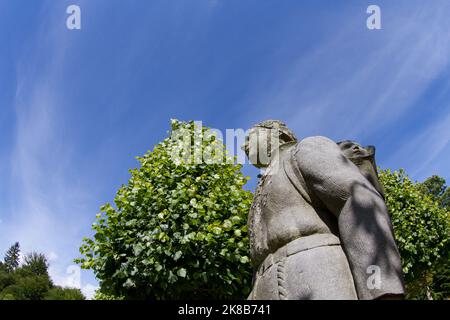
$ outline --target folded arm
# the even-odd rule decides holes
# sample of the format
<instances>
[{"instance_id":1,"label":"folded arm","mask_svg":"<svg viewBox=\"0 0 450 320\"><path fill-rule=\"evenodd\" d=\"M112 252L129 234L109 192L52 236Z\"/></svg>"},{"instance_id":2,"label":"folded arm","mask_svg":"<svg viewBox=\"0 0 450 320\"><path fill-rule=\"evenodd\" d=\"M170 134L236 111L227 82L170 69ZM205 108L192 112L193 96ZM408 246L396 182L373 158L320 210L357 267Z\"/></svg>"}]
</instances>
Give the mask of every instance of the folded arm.
<instances>
[{"instance_id":1,"label":"folded arm","mask_svg":"<svg viewBox=\"0 0 450 320\"><path fill-rule=\"evenodd\" d=\"M387 294L392 295L402 295L404 291L400 257L395 242L388 210L382 197L368 180L362 175L357 167L343 155L338 146L332 141L324 137L313 137L302 140L298 145L294 155L302 174L311 193L320 201L337 217L341 241L352 272L359 299L375 299ZM371 272L380 272L375 275Z\"/></svg>"}]
</instances>

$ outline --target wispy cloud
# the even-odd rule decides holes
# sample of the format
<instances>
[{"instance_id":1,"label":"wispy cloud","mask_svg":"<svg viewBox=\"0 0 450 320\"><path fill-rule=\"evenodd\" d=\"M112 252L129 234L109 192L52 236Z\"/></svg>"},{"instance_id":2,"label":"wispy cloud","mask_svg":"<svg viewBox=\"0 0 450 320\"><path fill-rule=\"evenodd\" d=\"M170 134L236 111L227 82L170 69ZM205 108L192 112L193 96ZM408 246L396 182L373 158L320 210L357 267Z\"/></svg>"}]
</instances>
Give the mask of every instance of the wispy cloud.
<instances>
[{"instance_id":1,"label":"wispy cloud","mask_svg":"<svg viewBox=\"0 0 450 320\"><path fill-rule=\"evenodd\" d=\"M86 207L90 197L85 190L71 179L70 169L74 162L70 140L65 136L64 95L60 81L68 45L64 32L64 24L60 24L59 17L48 10L49 18L37 30L35 40L27 45L26 50L16 61L16 93L14 103L16 118L16 127L13 150L10 159L11 172L9 190L12 215L8 217L1 235L2 243L19 241L24 252L35 251L52 252L51 258L59 257L57 262L53 259L51 273L55 276L71 264L80 240L78 234L80 227L75 225L79 211ZM28 52L34 53L31 57Z\"/></svg>"},{"instance_id":2,"label":"wispy cloud","mask_svg":"<svg viewBox=\"0 0 450 320\"><path fill-rule=\"evenodd\" d=\"M397 168L412 168L411 175L421 180L434 174L438 174L436 168L443 162L448 162L450 154L450 113L446 117L437 119L411 139L398 150L392 156L388 158L387 162L391 164L397 164ZM449 179L448 170L444 177ZM443 155L444 151L447 154Z\"/></svg>"},{"instance_id":3,"label":"wispy cloud","mask_svg":"<svg viewBox=\"0 0 450 320\"><path fill-rule=\"evenodd\" d=\"M328 37L316 43L311 49L298 52L298 58L289 62L289 66L278 56L274 56L281 71L268 73L254 87L243 104L258 106L258 115L261 119L268 118L284 118L294 130L299 133L299 137L320 134L339 139L346 138L364 140L370 140L388 130L393 129L398 121L406 116L437 77L448 68L450 60L450 35L445 30L450 30L450 22L446 14L450 7L448 2L437 1L427 5L415 3L404 12L405 5L398 6L393 4L382 6L383 30L377 31L368 31L359 15L345 15L346 21L335 22L339 27ZM440 148L447 143L446 135L435 134L435 147L432 154L439 152ZM254 109L248 111L248 118L255 118ZM414 171L420 171L424 164L417 163ZM420 136L429 136L428 130Z\"/></svg>"},{"instance_id":4,"label":"wispy cloud","mask_svg":"<svg viewBox=\"0 0 450 320\"><path fill-rule=\"evenodd\" d=\"M434 82L450 66L450 38L446 30L450 30L450 22L446 14L450 8L449 2L436 1L428 4L416 2L405 10L405 4L399 5L391 3L382 5L383 31L367 31L360 15L347 15L347 20L333 21L338 28L316 43L309 50L299 50L296 59L291 59L286 63L281 56L276 56L279 71L273 73L273 68L256 83L242 104L258 106L258 118L283 118L298 134L299 138L319 134L338 139L346 138L370 141L391 131L395 132L399 122L406 118ZM432 125L420 132L411 128L417 136L417 143L433 140L432 144L427 142L427 157L410 163L409 167L413 175L417 175L432 162L438 160L437 156L448 142L449 119L436 119ZM402 154L414 154L413 146L409 145L401 150ZM249 109L246 117L255 119L254 109ZM280 46L293 47L289 42ZM420 106L426 112L426 106ZM291 52L289 56L296 56Z\"/></svg>"}]
</instances>

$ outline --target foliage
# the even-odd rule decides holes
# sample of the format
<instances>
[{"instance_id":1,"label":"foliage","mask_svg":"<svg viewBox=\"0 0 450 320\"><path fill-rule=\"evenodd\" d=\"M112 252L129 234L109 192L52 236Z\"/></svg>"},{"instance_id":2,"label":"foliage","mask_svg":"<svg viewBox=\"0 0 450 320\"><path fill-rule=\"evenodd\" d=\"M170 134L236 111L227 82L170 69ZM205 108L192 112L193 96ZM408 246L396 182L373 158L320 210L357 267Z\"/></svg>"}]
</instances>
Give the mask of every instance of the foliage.
<instances>
[{"instance_id":1,"label":"foliage","mask_svg":"<svg viewBox=\"0 0 450 320\"><path fill-rule=\"evenodd\" d=\"M76 260L84 268L93 270L100 281L101 293L122 296L128 299L144 299L243 298L249 293L252 270L248 256L248 243L246 218L252 199L252 193L242 189L247 180L240 172L240 166L233 163L233 159L224 154L224 144L213 136L207 127L198 128L192 121L188 123L172 120L172 137L165 139L142 157L138 158L141 167L130 171L131 177L127 185L122 186L115 197L115 208L110 204L103 205L92 228L96 232L92 239L85 238L80 250L83 257ZM172 156L180 153L180 142L195 134L195 139L189 140L189 147L203 147L216 160L227 160L220 163L196 161L196 152L184 153L182 159Z\"/></svg>"},{"instance_id":2,"label":"foliage","mask_svg":"<svg viewBox=\"0 0 450 320\"><path fill-rule=\"evenodd\" d=\"M32 252L25 256L24 261L24 265L21 267L25 270L27 270L33 274L40 276L40 275L47 276L48 276L48 267L49 267L47 259L43 254Z\"/></svg>"},{"instance_id":3,"label":"foliage","mask_svg":"<svg viewBox=\"0 0 450 320\"><path fill-rule=\"evenodd\" d=\"M0 271L0 292L1 292L6 288L16 283L16 279L12 273L9 273L5 271Z\"/></svg>"},{"instance_id":4,"label":"foliage","mask_svg":"<svg viewBox=\"0 0 450 320\"><path fill-rule=\"evenodd\" d=\"M47 276L39 276L31 275L22 277L15 273L14 284L8 286L1 291L0 296L10 295L14 296L14 300L42 300L50 288L51 284Z\"/></svg>"},{"instance_id":5,"label":"foliage","mask_svg":"<svg viewBox=\"0 0 450 320\"><path fill-rule=\"evenodd\" d=\"M450 210L450 187L447 187L445 191L440 198L441 207L442 206L444 207L448 210Z\"/></svg>"},{"instance_id":6,"label":"foliage","mask_svg":"<svg viewBox=\"0 0 450 320\"><path fill-rule=\"evenodd\" d=\"M103 293L99 290L95 291L94 300L123 300L126 299L122 296L117 296L105 294Z\"/></svg>"},{"instance_id":7,"label":"foliage","mask_svg":"<svg viewBox=\"0 0 450 320\"><path fill-rule=\"evenodd\" d=\"M434 175L427 179L422 183L419 184L424 193L428 194L434 200L438 202L441 207L450 210L450 187L446 187L446 182L444 178Z\"/></svg>"},{"instance_id":8,"label":"foliage","mask_svg":"<svg viewBox=\"0 0 450 320\"><path fill-rule=\"evenodd\" d=\"M7 268L0 268L0 300L81 300L85 299L79 289L61 288L54 285L48 273L48 263L45 255L35 252L25 255L23 266L19 264L18 258L20 254L20 246L16 242L8 251L2 264L10 267ZM13 270L10 266L14 266Z\"/></svg>"},{"instance_id":9,"label":"foliage","mask_svg":"<svg viewBox=\"0 0 450 320\"><path fill-rule=\"evenodd\" d=\"M85 300L85 296L81 293L80 289L72 288L63 288L59 286L56 286L52 288L46 293L44 300Z\"/></svg>"},{"instance_id":10,"label":"foliage","mask_svg":"<svg viewBox=\"0 0 450 320\"><path fill-rule=\"evenodd\" d=\"M12 294L6 293L4 294L0 293L0 300L17 300L15 296Z\"/></svg>"},{"instance_id":11,"label":"foliage","mask_svg":"<svg viewBox=\"0 0 450 320\"><path fill-rule=\"evenodd\" d=\"M445 279L443 270L449 270L450 252L450 212L437 201L436 195L443 195L445 182L438 177L427 179L423 184L411 182L403 170L393 172L386 170L380 172L380 179L385 189L387 206L392 216L392 221L397 243L401 254L408 294L408 297L413 299L438 298L450 295L447 282L450 278Z\"/></svg>"},{"instance_id":12,"label":"foliage","mask_svg":"<svg viewBox=\"0 0 450 320\"><path fill-rule=\"evenodd\" d=\"M426 193L433 197L437 201L441 195L445 192L446 188L445 183L446 185L446 183L445 179L436 175L433 175L425 180L424 182L420 184L424 191Z\"/></svg>"},{"instance_id":13,"label":"foliage","mask_svg":"<svg viewBox=\"0 0 450 320\"><path fill-rule=\"evenodd\" d=\"M4 265L6 269L7 272L12 272L17 268L19 264L20 250L20 246L18 242L17 242L9 248L5 256L4 261Z\"/></svg>"}]
</instances>

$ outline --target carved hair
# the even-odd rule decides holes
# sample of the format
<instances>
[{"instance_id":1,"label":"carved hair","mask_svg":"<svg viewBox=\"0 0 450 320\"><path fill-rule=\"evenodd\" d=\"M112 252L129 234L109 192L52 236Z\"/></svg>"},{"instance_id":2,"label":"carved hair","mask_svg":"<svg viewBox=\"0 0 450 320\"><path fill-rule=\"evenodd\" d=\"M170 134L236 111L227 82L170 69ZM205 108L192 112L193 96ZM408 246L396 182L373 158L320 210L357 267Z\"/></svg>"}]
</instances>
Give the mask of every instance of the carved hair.
<instances>
[{"instance_id":1,"label":"carved hair","mask_svg":"<svg viewBox=\"0 0 450 320\"><path fill-rule=\"evenodd\" d=\"M255 125L254 128L276 129L278 129L279 133L279 138L284 142L296 141L297 139L295 135L286 125L286 124L281 121L277 120L265 120Z\"/></svg>"},{"instance_id":2,"label":"carved hair","mask_svg":"<svg viewBox=\"0 0 450 320\"><path fill-rule=\"evenodd\" d=\"M253 126L250 130L261 128L272 130L274 129L278 130L278 136L281 141L280 145L285 143L297 141L295 134L286 126L286 124L281 121L277 120L265 120ZM246 153L248 156L249 148L249 136L247 136L244 145L241 147ZM269 157L271 152L269 149Z\"/></svg>"}]
</instances>

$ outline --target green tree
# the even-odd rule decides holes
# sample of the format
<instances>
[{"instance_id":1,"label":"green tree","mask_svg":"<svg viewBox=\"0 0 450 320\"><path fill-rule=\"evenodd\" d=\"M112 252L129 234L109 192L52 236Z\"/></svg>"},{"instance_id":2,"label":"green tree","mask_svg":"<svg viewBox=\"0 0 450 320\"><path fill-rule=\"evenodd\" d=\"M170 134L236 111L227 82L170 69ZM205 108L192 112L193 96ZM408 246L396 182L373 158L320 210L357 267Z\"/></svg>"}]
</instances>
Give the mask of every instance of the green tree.
<instances>
[{"instance_id":1,"label":"green tree","mask_svg":"<svg viewBox=\"0 0 450 320\"><path fill-rule=\"evenodd\" d=\"M14 300L42 300L47 292L50 288L52 284L48 276L38 276L31 274L26 271L20 269L22 268L18 268L13 272L8 273L10 278L3 277L3 287L0 292L0 296L10 295L14 296ZM0 275L0 279L2 278Z\"/></svg>"},{"instance_id":2,"label":"green tree","mask_svg":"<svg viewBox=\"0 0 450 320\"><path fill-rule=\"evenodd\" d=\"M435 175L423 181L420 185L428 195L429 195L443 208L448 211L450 211L450 187L447 186L444 178ZM443 298L445 297L450 298L450 256L444 256L441 263L438 264L433 280L430 286L435 298Z\"/></svg>"},{"instance_id":3,"label":"green tree","mask_svg":"<svg viewBox=\"0 0 450 320\"><path fill-rule=\"evenodd\" d=\"M436 176L426 180L423 184L411 182L403 170L392 172L388 170L380 170L380 179L386 192L386 201L389 211L392 216L392 221L397 243L400 251L408 294L408 298L417 299L449 297L448 282L443 277L443 270L449 270L450 252L450 213L448 209L442 206L436 197L442 194L445 181Z\"/></svg>"},{"instance_id":4,"label":"green tree","mask_svg":"<svg viewBox=\"0 0 450 320\"><path fill-rule=\"evenodd\" d=\"M19 277L15 285L9 287L4 290L5 293L11 293L15 296L17 300L43 300L46 294L52 285L47 276L42 276L28 275L30 276Z\"/></svg>"},{"instance_id":5,"label":"green tree","mask_svg":"<svg viewBox=\"0 0 450 320\"><path fill-rule=\"evenodd\" d=\"M430 195L433 199L439 203L441 207L445 208L450 211L450 187L446 187L446 181L444 178L434 175L427 179L422 183L418 184L426 194Z\"/></svg>"},{"instance_id":6,"label":"green tree","mask_svg":"<svg viewBox=\"0 0 450 320\"><path fill-rule=\"evenodd\" d=\"M96 300L122 300L126 299L122 296L119 297L119 296L110 295L102 293L101 290L96 290L95 294L93 299Z\"/></svg>"},{"instance_id":7,"label":"green tree","mask_svg":"<svg viewBox=\"0 0 450 320\"><path fill-rule=\"evenodd\" d=\"M445 179L436 175L433 175L425 180L424 182L420 184L423 188L426 193L430 195L436 200L437 200L442 196L446 189L446 183Z\"/></svg>"},{"instance_id":8,"label":"green tree","mask_svg":"<svg viewBox=\"0 0 450 320\"><path fill-rule=\"evenodd\" d=\"M450 187L447 187L445 191L442 195L440 199L441 206L445 207L448 210L450 210Z\"/></svg>"},{"instance_id":9,"label":"green tree","mask_svg":"<svg viewBox=\"0 0 450 320\"><path fill-rule=\"evenodd\" d=\"M28 254L27 254L24 259L24 264L22 268L29 271L33 274L39 276L48 276L48 267L49 267L47 259L44 254L36 253L37 252L33 252Z\"/></svg>"},{"instance_id":10,"label":"green tree","mask_svg":"<svg viewBox=\"0 0 450 320\"><path fill-rule=\"evenodd\" d=\"M85 299L79 289L63 288L54 285L48 273L48 266L47 258L42 254L34 252L25 255L23 264L19 266L18 258L14 259L18 254L18 245L17 243L11 247L6 256L5 260L10 261L2 265L13 265L14 269L10 268L0 268L0 300L81 300Z\"/></svg>"},{"instance_id":11,"label":"green tree","mask_svg":"<svg viewBox=\"0 0 450 320\"><path fill-rule=\"evenodd\" d=\"M17 242L9 248L4 258L4 265L7 272L12 272L19 266L20 250L20 246L18 242Z\"/></svg>"},{"instance_id":12,"label":"green tree","mask_svg":"<svg viewBox=\"0 0 450 320\"><path fill-rule=\"evenodd\" d=\"M148 299L239 298L246 297L250 288L252 270L248 255L248 243L246 219L253 195L242 188L248 180L240 172L241 166L234 164L235 160L226 155L223 143L217 139L208 128L195 126L194 122L185 123L173 119L171 136L155 146L154 150L139 158L140 168L131 170L131 177L127 184L120 188L115 198L115 208L110 204L104 205L93 226L96 235L91 239L85 238L80 250L83 257L76 260L85 268L92 268L100 282L102 294L122 296L128 299ZM199 160L196 149L210 156L207 162Z\"/></svg>"},{"instance_id":13,"label":"green tree","mask_svg":"<svg viewBox=\"0 0 450 320\"><path fill-rule=\"evenodd\" d=\"M0 293L0 300L17 300L14 295L8 293L2 294L4 293Z\"/></svg>"},{"instance_id":14,"label":"green tree","mask_svg":"<svg viewBox=\"0 0 450 320\"><path fill-rule=\"evenodd\" d=\"M0 269L0 292L1 292L7 287L15 284L16 282L16 278L12 273L8 272L5 270L1 271Z\"/></svg>"},{"instance_id":15,"label":"green tree","mask_svg":"<svg viewBox=\"0 0 450 320\"><path fill-rule=\"evenodd\" d=\"M52 287L54 288L49 289L45 296L44 300L85 300L85 298L80 289L72 288L63 288L59 286Z\"/></svg>"}]
</instances>

